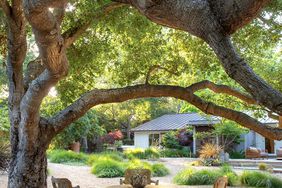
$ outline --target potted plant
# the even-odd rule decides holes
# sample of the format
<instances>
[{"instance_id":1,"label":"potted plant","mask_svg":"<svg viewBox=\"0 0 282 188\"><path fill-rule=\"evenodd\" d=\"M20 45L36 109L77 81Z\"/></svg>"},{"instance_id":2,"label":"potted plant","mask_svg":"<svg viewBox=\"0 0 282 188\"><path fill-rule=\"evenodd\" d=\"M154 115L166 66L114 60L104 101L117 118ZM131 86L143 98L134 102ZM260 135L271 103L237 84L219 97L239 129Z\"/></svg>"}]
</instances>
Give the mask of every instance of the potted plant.
<instances>
[{"instance_id":1,"label":"potted plant","mask_svg":"<svg viewBox=\"0 0 282 188\"><path fill-rule=\"evenodd\" d=\"M71 150L78 153L80 152L80 146L81 146L80 142L77 141L73 142L70 146Z\"/></svg>"}]
</instances>

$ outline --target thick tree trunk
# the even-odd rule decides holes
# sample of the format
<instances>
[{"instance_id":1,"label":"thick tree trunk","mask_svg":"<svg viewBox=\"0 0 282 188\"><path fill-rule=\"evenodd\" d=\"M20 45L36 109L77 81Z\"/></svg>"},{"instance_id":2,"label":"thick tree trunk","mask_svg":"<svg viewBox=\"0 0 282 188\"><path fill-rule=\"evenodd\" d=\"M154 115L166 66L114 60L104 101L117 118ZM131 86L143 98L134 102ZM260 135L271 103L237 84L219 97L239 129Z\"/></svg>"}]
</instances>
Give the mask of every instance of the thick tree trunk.
<instances>
[{"instance_id":1,"label":"thick tree trunk","mask_svg":"<svg viewBox=\"0 0 282 188\"><path fill-rule=\"evenodd\" d=\"M10 168L9 177L8 188L46 188L47 186L47 168L46 147L42 148L38 147L37 150L33 150L27 151L27 147L25 150L21 151L18 152L16 157L12 159L12 160ZM19 146L22 148L24 147Z\"/></svg>"}]
</instances>

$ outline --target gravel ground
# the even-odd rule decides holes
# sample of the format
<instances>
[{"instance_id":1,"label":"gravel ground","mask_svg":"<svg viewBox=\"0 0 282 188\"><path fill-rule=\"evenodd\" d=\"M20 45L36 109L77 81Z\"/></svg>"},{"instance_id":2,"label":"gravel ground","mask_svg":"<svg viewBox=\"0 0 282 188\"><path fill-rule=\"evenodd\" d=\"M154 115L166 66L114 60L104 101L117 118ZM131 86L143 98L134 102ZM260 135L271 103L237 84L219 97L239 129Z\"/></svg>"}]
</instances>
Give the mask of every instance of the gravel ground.
<instances>
[{"instance_id":1,"label":"gravel ground","mask_svg":"<svg viewBox=\"0 0 282 188\"><path fill-rule=\"evenodd\" d=\"M67 178L71 180L74 186L79 184L81 188L105 188L111 185L117 185L120 178L98 178L90 173L91 168L87 166L73 166L61 164L49 163L48 166L51 172L51 175L55 177L62 177ZM191 186L180 186L172 185L172 180L176 173L180 171L185 168L187 164L194 159L187 159L179 158L175 159L167 158L162 158L160 162L164 163L170 170L170 175L165 177L151 178L156 180L156 179L160 180L160 184L168 188L187 188ZM7 188L7 175L0 174L0 188ZM192 186L194 188L208 188L212 186ZM48 177L48 187L52 187L50 177ZM275 174L281 178L282 178L282 174ZM207 167L196 167L200 169ZM235 170L239 173L242 171ZM208 169L213 168L212 166Z\"/></svg>"}]
</instances>

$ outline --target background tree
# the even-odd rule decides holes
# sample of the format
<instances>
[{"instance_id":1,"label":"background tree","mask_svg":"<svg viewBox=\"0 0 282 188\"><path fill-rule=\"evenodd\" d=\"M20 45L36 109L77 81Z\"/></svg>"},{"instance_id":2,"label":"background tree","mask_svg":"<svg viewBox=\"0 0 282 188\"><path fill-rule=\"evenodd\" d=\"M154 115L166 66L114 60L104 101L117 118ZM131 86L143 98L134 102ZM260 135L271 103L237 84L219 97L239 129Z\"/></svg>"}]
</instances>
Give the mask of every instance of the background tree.
<instances>
[{"instance_id":1,"label":"background tree","mask_svg":"<svg viewBox=\"0 0 282 188\"><path fill-rule=\"evenodd\" d=\"M51 0L45 1L41 0L27 1L15 0L9 1L1 0L0 4L7 24L1 24L1 28L8 29L3 39L8 38L7 55L4 53L9 89L9 113L11 128L12 159L9 174L9 187L46 187L46 149L53 138L73 122L81 117L92 107L101 104L126 101L132 99L148 97L172 97L186 101L206 113L221 116L234 121L267 137L278 140L282 139L281 128L266 126L254 118L235 109L221 106L212 101L208 101L197 92L205 89L209 89L216 93L226 94L252 105L259 105L277 116L282 116L282 95L278 88L271 85L255 74L250 65L237 52L231 42L230 35L253 20L269 1L265 0L231 1L181 1L174 2L165 0L159 1L121 0L120 2L132 5L153 22L173 28L183 30L184 32L172 32L175 36L184 37L183 43L170 35L170 29L155 26L146 21L142 22L148 27L135 27L138 19L127 20L120 17L111 18L119 22L108 22L109 27L101 27L99 20L103 20L108 13L122 6L117 3L110 3L106 1L77 1ZM197 37L202 39L190 40L200 45L196 51L212 54L213 50L227 74L218 74L226 78L226 84L216 84L211 81L191 80L178 83L178 79L172 80L164 75L178 75L186 70L191 75L197 75L197 65L190 73L185 64L187 60L206 60L198 67L216 65L213 70L221 70L219 65L210 63L214 56L199 55L194 58L187 49L190 41L185 38L187 32L191 34L187 39ZM69 98L68 106L50 117L43 117L40 111L41 104L51 88L57 84L69 89L70 93L58 87L61 97ZM276 26L276 20L272 13L279 16L281 9L275 7L282 5L278 0L273 3L262 17L264 30L269 23ZM39 57L25 66L25 62L28 46L27 38L33 35L39 50ZM99 78L99 73L113 78L115 85L108 83L90 91L85 86L98 87L97 83L85 82L94 77ZM81 79L83 84L76 84L76 88L68 87L69 80L76 74ZM147 46L154 48L147 53L138 61L140 49L135 44L143 42L147 45L140 45L143 50L148 50ZM138 14L131 8L120 8L120 13L134 16ZM279 41L281 33L274 32L269 33L279 37L272 39ZM168 40L166 48L162 48L163 37ZM99 53L111 46L115 51ZM236 86L240 85L239 91L230 87L229 82ZM70 70L67 55L74 62L69 64L75 69ZM150 33L154 33L152 37L160 40L156 42L150 40ZM98 61L91 62L91 56L100 57ZM122 34L121 25L130 29ZM70 77L63 80L69 70L72 73ZM173 50L173 43L182 48ZM121 23L112 28L110 23ZM162 52L169 52L170 56L164 56ZM109 89L113 86L123 87L116 89ZM248 47L240 49L243 54ZM123 72L130 76L122 78ZM85 92L80 98L73 102L73 100ZM79 38L84 32L86 36L92 36ZM81 76L85 71L89 77ZM119 71L110 72L112 67ZM125 62L130 59L130 67ZM141 69L137 72L139 63ZM128 46L121 46L127 42ZM189 78L184 74L182 78ZM269 28L276 30L274 26ZM87 70L91 66L91 71Z\"/></svg>"},{"instance_id":2,"label":"background tree","mask_svg":"<svg viewBox=\"0 0 282 188\"><path fill-rule=\"evenodd\" d=\"M249 131L245 129L238 125L233 122L227 121L223 121L222 123L215 125L215 129L214 129L213 133L219 137L219 143L222 147L223 150L227 152L230 152L234 150L234 146L235 146L239 144L243 141L245 141L240 137L243 135L247 133Z\"/></svg>"}]
</instances>

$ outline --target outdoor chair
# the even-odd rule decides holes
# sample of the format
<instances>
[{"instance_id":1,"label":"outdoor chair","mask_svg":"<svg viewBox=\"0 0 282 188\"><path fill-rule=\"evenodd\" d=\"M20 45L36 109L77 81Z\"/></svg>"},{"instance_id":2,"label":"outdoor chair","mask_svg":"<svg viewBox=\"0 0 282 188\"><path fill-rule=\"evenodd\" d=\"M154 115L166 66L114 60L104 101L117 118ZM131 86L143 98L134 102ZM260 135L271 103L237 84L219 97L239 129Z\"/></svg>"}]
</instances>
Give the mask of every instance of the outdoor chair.
<instances>
[{"instance_id":1,"label":"outdoor chair","mask_svg":"<svg viewBox=\"0 0 282 188\"><path fill-rule=\"evenodd\" d=\"M282 149L280 146L280 148L276 150L277 160L282 160Z\"/></svg>"},{"instance_id":2,"label":"outdoor chair","mask_svg":"<svg viewBox=\"0 0 282 188\"><path fill-rule=\"evenodd\" d=\"M72 187L72 185L71 181L66 178L54 178L52 175L51 179L53 188L80 188L80 186L78 186Z\"/></svg>"},{"instance_id":3,"label":"outdoor chair","mask_svg":"<svg viewBox=\"0 0 282 188\"><path fill-rule=\"evenodd\" d=\"M106 188L134 188L130 185L114 185L113 186L109 186Z\"/></svg>"},{"instance_id":4,"label":"outdoor chair","mask_svg":"<svg viewBox=\"0 0 282 188\"><path fill-rule=\"evenodd\" d=\"M215 182L213 186L213 188L226 188L228 184L228 180L227 176L222 176L224 177L219 177Z\"/></svg>"},{"instance_id":5,"label":"outdoor chair","mask_svg":"<svg viewBox=\"0 0 282 188\"><path fill-rule=\"evenodd\" d=\"M132 185L133 187L134 188L145 188L148 184L148 186L152 184L150 183L154 183L158 188L159 180L155 181L151 180L151 171L147 169L127 169L125 172L125 178L124 180L120 179L120 185L124 185L122 184L128 185Z\"/></svg>"},{"instance_id":6,"label":"outdoor chair","mask_svg":"<svg viewBox=\"0 0 282 188\"><path fill-rule=\"evenodd\" d=\"M268 155L267 150L262 150L254 147L250 147L246 149L245 156L248 159L263 158L268 158Z\"/></svg>"}]
</instances>

